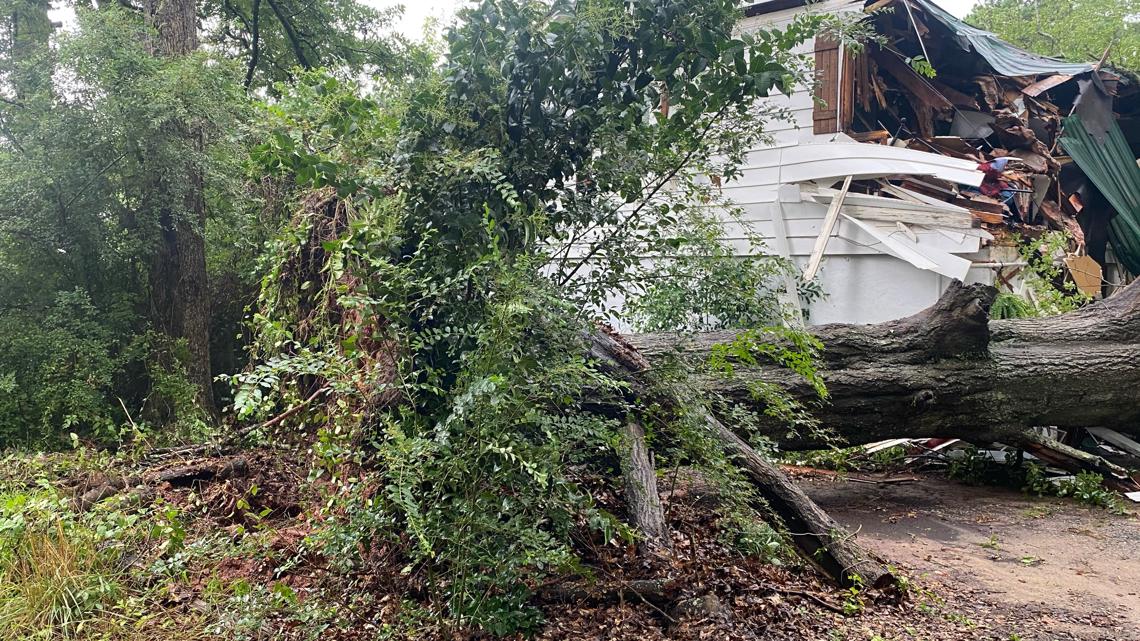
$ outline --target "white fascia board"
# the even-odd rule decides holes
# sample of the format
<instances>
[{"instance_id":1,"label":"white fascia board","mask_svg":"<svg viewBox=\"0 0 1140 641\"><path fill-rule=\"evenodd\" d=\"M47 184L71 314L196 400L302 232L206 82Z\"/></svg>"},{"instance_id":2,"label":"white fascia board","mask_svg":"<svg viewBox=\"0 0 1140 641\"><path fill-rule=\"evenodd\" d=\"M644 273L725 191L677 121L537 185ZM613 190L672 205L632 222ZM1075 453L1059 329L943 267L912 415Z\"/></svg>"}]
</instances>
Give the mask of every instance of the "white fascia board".
<instances>
[{"instance_id":1,"label":"white fascia board","mask_svg":"<svg viewBox=\"0 0 1140 641\"><path fill-rule=\"evenodd\" d=\"M975 162L909 149L875 144L835 142L824 144L808 144L774 150L781 173L780 182L794 183L832 179L838 180L850 175L858 179L879 178L896 175L930 176L951 182L976 187L981 185L983 174Z\"/></svg>"}]
</instances>

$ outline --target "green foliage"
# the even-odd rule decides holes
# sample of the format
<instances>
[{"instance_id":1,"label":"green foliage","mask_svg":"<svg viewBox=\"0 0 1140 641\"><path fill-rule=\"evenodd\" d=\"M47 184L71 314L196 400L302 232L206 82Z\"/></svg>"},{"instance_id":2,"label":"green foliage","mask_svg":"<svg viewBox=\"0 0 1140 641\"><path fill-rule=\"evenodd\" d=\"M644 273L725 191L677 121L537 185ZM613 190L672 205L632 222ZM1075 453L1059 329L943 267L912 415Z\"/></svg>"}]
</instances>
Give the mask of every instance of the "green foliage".
<instances>
[{"instance_id":1,"label":"green foliage","mask_svg":"<svg viewBox=\"0 0 1140 641\"><path fill-rule=\"evenodd\" d=\"M1074 282L1065 276L1064 260L1072 243L1071 237L1067 232L1050 231L1044 233L1040 238L1021 247L1022 258L1029 263L1024 276L1025 283L1033 310L1033 316L1049 316L1056 315L1077 309L1089 302L1090 298L1079 290Z\"/></svg>"},{"instance_id":2,"label":"green foliage","mask_svg":"<svg viewBox=\"0 0 1140 641\"><path fill-rule=\"evenodd\" d=\"M407 45L386 33L401 10L397 7L381 10L354 0L328 0L317 2L299 2L295 0L209 0L198 10L217 19L208 24L204 40L244 63L244 83L248 89L271 88L277 83L292 80L295 68L309 70L320 67L339 70L346 78L363 74L383 76L392 81L409 68L407 62L414 53Z\"/></svg>"},{"instance_id":3,"label":"green foliage","mask_svg":"<svg viewBox=\"0 0 1140 641\"><path fill-rule=\"evenodd\" d=\"M915 56L907 59L906 61L912 69L921 75L927 78L935 78L937 74L936 71L929 61L923 56Z\"/></svg>"},{"instance_id":4,"label":"green foliage","mask_svg":"<svg viewBox=\"0 0 1140 641\"><path fill-rule=\"evenodd\" d=\"M1039 238L1020 245L1020 254L1028 264L1022 274L1024 295L1010 292L999 293L991 307L990 316L995 319L1052 316L1079 309L1091 300L1066 275L1064 260L1071 245L1071 237L1067 232L1048 231Z\"/></svg>"},{"instance_id":5,"label":"green foliage","mask_svg":"<svg viewBox=\"0 0 1140 641\"><path fill-rule=\"evenodd\" d=\"M1102 507L1116 514L1127 514L1128 512L1123 499L1119 494L1105 487L1103 475L1092 472L1079 472L1075 477L1063 481L1057 485L1056 494L1061 497L1071 497L1080 503L1091 506Z\"/></svg>"},{"instance_id":6,"label":"green foliage","mask_svg":"<svg viewBox=\"0 0 1140 641\"><path fill-rule=\"evenodd\" d=\"M707 214L710 174L731 177L770 114L754 108L754 99L790 85L805 72L787 51L820 24L818 16L799 18L785 31L733 36L738 11L728 0L678 0L630 5L616 0L548 2L487 1L465 10L449 35L444 60L403 86L382 86L369 96L331 74L309 73L265 110L250 165L251 179L279 181L288 195L275 201L272 217L283 222L261 263L262 283L252 318L251 368L234 376L234 411L243 419L262 419L294 407L290 427L314 433L319 475L342 489L331 500L345 513L317 537L330 556L349 566L364 562L359 553L382 541L403 551L409 574L428 574L433 612L500 635L535 628L539 613L527 606L530 586L550 572L575 571L574 536L609 544L630 539L630 530L596 506L579 478L614 479L620 443L616 420L628 411L626 391L586 359L582 336L607 301L632 290L651 269L642 257L678 253L678 239L717 236ZM700 463L734 487L744 486L697 416L661 416L644 407L660 461ZM723 372L737 361L774 360L823 389L810 364L814 346L804 335L772 327L746 335L716 361ZM773 320L760 294L721 322ZM360 464L377 473L367 490L342 470ZM775 414L800 416L771 388ZM608 412L582 407L586 397L612 405ZM753 531L753 550L770 547ZM770 273L762 269L750 281L759 285Z\"/></svg>"},{"instance_id":7,"label":"green foliage","mask_svg":"<svg viewBox=\"0 0 1140 641\"><path fill-rule=\"evenodd\" d=\"M67 536L61 528L55 532L28 534L19 537L0 554L0 622L8 639L44 639L73 638L79 635L90 622L119 598L122 592L120 575L109 556L101 553L96 549L97 541L89 532Z\"/></svg>"},{"instance_id":8,"label":"green foliage","mask_svg":"<svg viewBox=\"0 0 1140 641\"><path fill-rule=\"evenodd\" d=\"M1130 70L1140 69L1140 24L1135 20L1140 11L1140 4L1135 0L982 0L967 17L968 22L995 33L1007 41L1042 55L1061 57L1072 61L1093 62L1100 60L1107 50L1109 63Z\"/></svg>"},{"instance_id":9,"label":"green foliage","mask_svg":"<svg viewBox=\"0 0 1140 641\"><path fill-rule=\"evenodd\" d=\"M673 331L694 332L733 328L752 328L784 324L790 312L781 304L780 295L787 278L798 278L799 269L784 259L766 254L760 238L751 238L751 255L737 257L730 246L722 240L725 224L718 219L706 219L695 213L687 221L691 228L678 230L684 234L672 240L677 249L663 254L652 275L647 275L643 292L628 301L626 310L640 332ZM734 211L726 206L724 211L730 214ZM733 222L744 225L737 217Z\"/></svg>"},{"instance_id":10,"label":"green foliage","mask_svg":"<svg viewBox=\"0 0 1140 641\"><path fill-rule=\"evenodd\" d=\"M795 555L788 543L782 535L758 517L752 510L743 512L739 511L731 513L719 523L722 533L722 538L731 546L744 555L759 558L772 565L781 565Z\"/></svg>"},{"instance_id":11,"label":"green foliage","mask_svg":"<svg viewBox=\"0 0 1140 641\"><path fill-rule=\"evenodd\" d=\"M997 463L986 454L976 449L965 449L965 456L951 460L948 472L951 477L971 485L1001 485L1011 487L1020 487L1024 492L1040 496L1070 497L1082 504L1104 508L1116 514L1128 514L1124 500L1118 493L1107 488L1101 475L1091 472L1080 472L1075 477L1055 482L1048 477L1043 466L1034 462L1025 462L1020 452L1017 457L1009 456L1004 463Z\"/></svg>"},{"instance_id":12,"label":"green foliage","mask_svg":"<svg viewBox=\"0 0 1140 641\"><path fill-rule=\"evenodd\" d=\"M142 437L161 424L163 436L193 436L204 428L187 375L190 349L170 320L181 312L160 296L170 235L210 241L207 265L221 305L212 322L226 335L244 315L247 335L214 341L223 352L249 339L245 358L221 356L238 421L266 420L312 447L314 487L325 494L319 530L306 544L343 571L363 570L376 546L387 546L429 593L416 616L442 617L498 635L533 630L541 617L528 603L531 589L550 573L581 572L573 543L631 544L636 533L597 505L593 493L618 491L619 421L637 411L663 463L698 466L728 490L721 525L743 552L776 559L779 537L754 523L756 500L709 432L702 402L672 413L638 405L631 391L586 357L588 331L613 300L645 292L643 317L681 328L749 326L736 341L718 349L708 367L720 376L762 361L776 362L826 396L812 360L820 345L787 327L772 286L790 267L770 258L738 261L715 240L724 234L708 210L727 207L707 177L733 178L775 111L757 107L755 100L807 80L808 68L791 50L830 22L817 15L802 15L784 29L735 35L740 12L733 0L487 0L464 9L439 58L378 37L387 16L350 1L246 0L201 6L211 48L178 58L153 56L154 34L129 6L80 10L75 33L6 43L4 69L17 91L0 106L1 267L14 277L0 284L0 387L0 438L31 440ZM185 514L165 504L147 506L123 523L101 510L67 515L57 506L33 518L3 516L21 528L1 570L16 619L39 611L35 593L73 594L50 620L29 622L28 634L75 635L133 614L148 596L114 572L144 538L151 579L182 576L196 553ZM338 616L329 608L301 603L285 584L253 585L217 580L211 590L216 635L256 636L266 621L283 617L318 629ZM700 306L664 319L677 291L642 289L655 269L647 258L665 258L702 286ZM789 429L815 428L806 411L773 386L752 390ZM54 549L74 580L54 590L25 561ZM234 507L248 518L237 537L256 537L261 522L246 493ZM717 407L746 431L754 417L722 400ZM348 79L376 69L384 72L367 93ZM243 85L272 100L251 111ZM685 381L675 371L659 373L662 388Z\"/></svg>"},{"instance_id":13,"label":"green foliage","mask_svg":"<svg viewBox=\"0 0 1140 641\"><path fill-rule=\"evenodd\" d=\"M712 372L720 376L731 378L737 367L755 366L763 361L772 363L787 369L810 387L822 401L828 397L823 379L815 367L816 358L823 346L815 337L803 330L785 326L774 326L761 329L746 329L737 333L731 342L714 345L711 350L707 366ZM749 380L748 385L749 394L764 407L763 414L786 423L789 434L806 434L826 439L830 438L807 408L778 385L760 380ZM739 426L747 431L748 423L746 419Z\"/></svg>"},{"instance_id":14,"label":"green foliage","mask_svg":"<svg viewBox=\"0 0 1140 641\"><path fill-rule=\"evenodd\" d=\"M956 458L951 458L948 469L948 476L969 485L1002 485L1012 487L1018 487L1022 485L1025 473L1022 466L1024 457L1019 450L1015 456L1007 454L1004 462L997 461L986 452L973 447L960 450L962 455Z\"/></svg>"},{"instance_id":15,"label":"green foliage","mask_svg":"<svg viewBox=\"0 0 1140 641\"><path fill-rule=\"evenodd\" d=\"M163 231L161 214L184 201L184 182L159 191L154 178L189 163L214 176L228 156L220 153L223 134L233 127L239 95L230 64L200 56L166 60L156 58L145 48L146 30L141 19L113 7L99 11L79 10L77 31L55 36L50 47L44 32L42 46L22 57L0 58L0 72L25 69L38 84L0 106L0 221L0 264L8 275L0 283L0 379L10 391L0 399L0 445L15 443L57 444L70 432L114 441L121 426L136 420L157 424L198 421L200 414L179 396L183 346L152 333L150 259ZM207 139L219 142L204 155L173 132L174 122L197 122Z\"/></svg>"},{"instance_id":16,"label":"green foliage","mask_svg":"<svg viewBox=\"0 0 1140 641\"><path fill-rule=\"evenodd\" d=\"M1018 295L1010 292L1000 292L995 298L990 310L990 317L994 319L1010 319L1031 317L1035 315L1035 311L1033 306L1030 302Z\"/></svg>"}]
</instances>

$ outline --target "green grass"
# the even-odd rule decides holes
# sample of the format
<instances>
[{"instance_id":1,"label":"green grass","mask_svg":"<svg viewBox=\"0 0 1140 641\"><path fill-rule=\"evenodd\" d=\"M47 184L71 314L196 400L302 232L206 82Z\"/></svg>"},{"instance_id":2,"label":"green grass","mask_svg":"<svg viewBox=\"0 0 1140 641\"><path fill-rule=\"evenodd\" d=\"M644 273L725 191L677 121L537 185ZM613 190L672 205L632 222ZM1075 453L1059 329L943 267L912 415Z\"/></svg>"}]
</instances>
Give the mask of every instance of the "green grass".
<instances>
[{"instance_id":1,"label":"green grass","mask_svg":"<svg viewBox=\"0 0 1140 641\"><path fill-rule=\"evenodd\" d=\"M45 532L26 532L4 546L4 552L0 559L0 639L59 639L76 638L123 596L122 576L110 555L99 550L94 536L86 532L68 532L61 522Z\"/></svg>"}]
</instances>

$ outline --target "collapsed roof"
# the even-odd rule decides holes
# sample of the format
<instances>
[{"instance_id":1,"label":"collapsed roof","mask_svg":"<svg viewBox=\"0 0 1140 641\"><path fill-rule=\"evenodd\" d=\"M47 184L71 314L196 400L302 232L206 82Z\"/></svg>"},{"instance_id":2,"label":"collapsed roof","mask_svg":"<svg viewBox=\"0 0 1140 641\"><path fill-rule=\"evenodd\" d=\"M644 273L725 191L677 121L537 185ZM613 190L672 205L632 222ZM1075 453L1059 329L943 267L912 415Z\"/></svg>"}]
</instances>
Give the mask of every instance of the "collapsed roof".
<instances>
[{"instance_id":1,"label":"collapsed roof","mask_svg":"<svg viewBox=\"0 0 1140 641\"><path fill-rule=\"evenodd\" d=\"M816 40L816 56L821 104L815 115L815 134L845 134L861 142L897 146L974 162L988 172L988 184L980 188L938 178L895 180L898 186L969 209L980 223L996 231L1013 229L1028 237L1050 228L1064 230L1074 238L1074 250L1106 266L1110 242L1116 258L1133 274L1140 274L1140 168L1135 164L1140 132L1135 86L1127 77L1103 67L1103 62L1072 62L1036 55L1011 45L991 33L961 22L929 0L869 0L861 3L880 38L855 55L823 37ZM747 10L753 15L804 4L793 0L756 3ZM864 193L889 196L880 182L855 186Z\"/></svg>"}]
</instances>

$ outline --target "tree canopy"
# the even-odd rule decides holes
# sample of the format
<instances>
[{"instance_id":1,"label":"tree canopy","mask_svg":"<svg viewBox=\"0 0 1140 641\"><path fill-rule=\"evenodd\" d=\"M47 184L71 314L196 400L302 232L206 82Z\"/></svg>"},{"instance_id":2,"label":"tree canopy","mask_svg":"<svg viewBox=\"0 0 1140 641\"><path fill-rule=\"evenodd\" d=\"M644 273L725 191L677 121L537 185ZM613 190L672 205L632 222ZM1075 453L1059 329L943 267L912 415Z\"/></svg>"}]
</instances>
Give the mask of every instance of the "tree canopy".
<instances>
[{"instance_id":1,"label":"tree canopy","mask_svg":"<svg viewBox=\"0 0 1140 641\"><path fill-rule=\"evenodd\" d=\"M14 9L2 54L0 260L11 277L0 284L0 443L55 446L87 441L115 446L169 445L211 437L281 438L313 452L313 475L331 490L328 521L314 536L327 558L350 570L376 545L391 545L408 564L436 576L427 586L435 613L499 634L535 628L539 613L527 604L535 579L577 566L576 537L594 536L604 545L640 540L637 522L600 506L590 485L616 486L629 450L650 437L658 460L699 465L728 489L722 513L734 523L755 523L755 500L705 412L725 399L679 401L667 368L649 389L665 400L642 402L621 375L589 353L594 326L617 298L642 299L637 316L644 326L678 331L740 325L753 331L731 347L732 359L771 359L824 395L810 362L818 344L783 324L787 317L769 282L788 265L766 255L739 261L719 244L721 217L735 215L711 179L732 178L777 113L756 101L809 80L807 60L790 52L821 28L843 37L840 21L807 13L782 29L740 34L735 0L485 0L465 9L438 46L410 44L381 32L390 16L351 1L176 1L75 7L78 23L72 32L45 31L46 5ZM772 385L753 389L791 429L815 429L801 407ZM670 280L655 280L654 257L671 261ZM739 430L747 433L751 410L738 409ZM691 293L709 307L676 306ZM723 356L712 375L726 376L732 368Z\"/></svg>"},{"instance_id":2,"label":"tree canopy","mask_svg":"<svg viewBox=\"0 0 1140 641\"><path fill-rule=\"evenodd\" d=\"M1039 54L1077 61L1098 61L1107 54L1108 63L1133 71L1140 69L1140 3L1135 0L982 0L965 19L970 23L994 32L1005 40Z\"/></svg>"}]
</instances>

